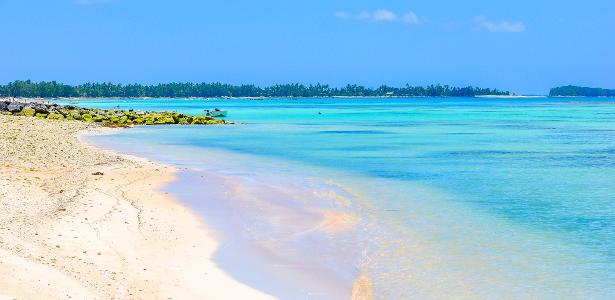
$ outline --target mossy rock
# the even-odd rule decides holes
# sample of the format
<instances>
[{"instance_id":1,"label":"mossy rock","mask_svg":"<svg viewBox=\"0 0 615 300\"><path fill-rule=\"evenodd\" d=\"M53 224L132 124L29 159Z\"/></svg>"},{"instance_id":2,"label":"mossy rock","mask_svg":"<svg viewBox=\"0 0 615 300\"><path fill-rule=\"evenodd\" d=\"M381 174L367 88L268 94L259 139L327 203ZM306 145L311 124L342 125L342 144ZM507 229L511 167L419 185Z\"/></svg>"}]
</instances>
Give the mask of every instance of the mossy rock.
<instances>
[{"instance_id":1,"label":"mossy rock","mask_svg":"<svg viewBox=\"0 0 615 300\"><path fill-rule=\"evenodd\" d=\"M185 115L178 113L173 113L172 116L173 119L175 124L179 123L179 120L185 117L183 116Z\"/></svg>"},{"instance_id":2,"label":"mossy rock","mask_svg":"<svg viewBox=\"0 0 615 300\"><path fill-rule=\"evenodd\" d=\"M83 108L54 106L50 107L45 106L46 111L39 111L38 106L23 108L19 111L10 112L6 111L0 112L0 114L8 115L29 116L34 116L40 118L55 119L78 120L88 122L96 122L101 123L105 126L118 127L126 127L134 125L156 125L177 124L186 125L193 124L197 125L214 124L227 124L224 120L214 118L210 116L192 116L174 112L162 112L118 110L90 109Z\"/></svg>"},{"instance_id":3,"label":"mossy rock","mask_svg":"<svg viewBox=\"0 0 615 300\"><path fill-rule=\"evenodd\" d=\"M155 120L154 124L159 125L171 124L175 124L175 120L172 117L168 116L170 117L159 117Z\"/></svg>"},{"instance_id":4,"label":"mossy rock","mask_svg":"<svg viewBox=\"0 0 615 300\"><path fill-rule=\"evenodd\" d=\"M56 113L52 113L47 116L47 119L58 120L63 120L64 118L65 117L61 114Z\"/></svg>"},{"instance_id":5,"label":"mossy rock","mask_svg":"<svg viewBox=\"0 0 615 300\"><path fill-rule=\"evenodd\" d=\"M28 109L24 108L21 112L21 113L23 116L27 116L31 117L35 115L36 113L37 112L33 109Z\"/></svg>"},{"instance_id":6,"label":"mossy rock","mask_svg":"<svg viewBox=\"0 0 615 300\"><path fill-rule=\"evenodd\" d=\"M93 117L93 121L96 122L102 122L107 120L105 116L101 116L100 115Z\"/></svg>"},{"instance_id":7,"label":"mossy rock","mask_svg":"<svg viewBox=\"0 0 615 300\"><path fill-rule=\"evenodd\" d=\"M197 117L196 119L195 117L191 123L193 125L200 125L205 124L206 121L201 118Z\"/></svg>"},{"instance_id":8,"label":"mossy rock","mask_svg":"<svg viewBox=\"0 0 615 300\"><path fill-rule=\"evenodd\" d=\"M13 113L9 111L5 111L1 113L4 115L13 115Z\"/></svg>"}]
</instances>

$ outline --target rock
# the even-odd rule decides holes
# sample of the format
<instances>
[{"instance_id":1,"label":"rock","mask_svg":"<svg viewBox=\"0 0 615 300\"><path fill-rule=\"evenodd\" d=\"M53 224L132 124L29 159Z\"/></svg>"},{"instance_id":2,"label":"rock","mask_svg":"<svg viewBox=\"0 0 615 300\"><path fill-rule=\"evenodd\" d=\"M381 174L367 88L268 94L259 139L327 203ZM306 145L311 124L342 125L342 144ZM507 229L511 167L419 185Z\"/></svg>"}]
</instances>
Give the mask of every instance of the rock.
<instances>
[{"instance_id":1,"label":"rock","mask_svg":"<svg viewBox=\"0 0 615 300\"><path fill-rule=\"evenodd\" d=\"M38 103L38 104L33 105L34 110L35 108L36 113L44 114L48 114L50 113L49 109L47 105Z\"/></svg>"},{"instance_id":2,"label":"rock","mask_svg":"<svg viewBox=\"0 0 615 300\"><path fill-rule=\"evenodd\" d=\"M217 120L209 116L192 116L174 112L158 112L126 110L112 110L80 108L70 105L49 104L34 102L4 101L0 101L0 114L26 116L35 116L40 118L44 118L60 120L64 119L69 120L78 120L88 122L97 122L101 123L105 126L116 127L127 127L133 125L156 125L179 124L185 125L194 124L202 125L209 124L225 124L225 120Z\"/></svg>"},{"instance_id":3,"label":"rock","mask_svg":"<svg viewBox=\"0 0 615 300\"><path fill-rule=\"evenodd\" d=\"M93 119L94 122L102 122L108 119L106 117L101 115L96 115L98 116L94 116Z\"/></svg>"},{"instance_id":4,"label":"rock","mask_svg":"<svg viewBox=\"0 0 615 300\"><path fill-rule=\"evenodd\" d=\"M21 103L13 102L7 106L7 110L13 113L15 113L19 112L23 109L25 105Z\"/></svg>"},{"instance_id":5,"label":"rock","mask_svg":"<svg viewBox=\"0 0 615 300\"><path fill-rule=\"evenodd\" d=\"M48 119L57 120L63 120L64 118L65 117L61 114L56 113L52 113L47 116Z\"/></svg>"},{"instance_id":6,"label":"rock","mask_svg":"<svg viewBox=\"0 0 615 300\"><path fill-rule=\"evenodd\" d=\"M99 176L101 176L105 174L102 172L98 172L100 171L92 173L92 175Z\"/></svg>"},{"instance_id":7,"label":"rock","mask_svg":"<svg viewBox=\"0 0 615 300\"><path fill-rule=\"evenodd\" d=\"M89 114L85 113L86 114L82 114L81 117L82 120L87 122L91 122L93 121L93 117Z\"/></svg>"},{"instance_id":8,"label":"rock","mask_svg":"<svg viewBox=\"0 0 615 300\"><path fill-rule=\"evenodd\" d=\"M164 117L160 120L165 123L162 124L176 124L176 122L174 118L172 117Z\"/></svg>"},{"instance_id":9,"label":"rock","mask_svg":"<svg viewBox=\"0 0 615 300\"><path fill-rule=\"evenodd\" d=\"M34 109L30 108L24 108L21 112L21 113L23 116L27 116L31 117L35 115L36 113L36 111Z\"/></svg>"},{"instance_id":10,"label":"rock","mask_svg":"<svg viewBox=\"0 0 615 300\"><path fill-rule=\"evenodd\" d=\"M198 117L194 117L191 123L192 124L194 125L199 124L204 124L204 118L201 116L196 116Z\"/></svg>"}]
</instances>

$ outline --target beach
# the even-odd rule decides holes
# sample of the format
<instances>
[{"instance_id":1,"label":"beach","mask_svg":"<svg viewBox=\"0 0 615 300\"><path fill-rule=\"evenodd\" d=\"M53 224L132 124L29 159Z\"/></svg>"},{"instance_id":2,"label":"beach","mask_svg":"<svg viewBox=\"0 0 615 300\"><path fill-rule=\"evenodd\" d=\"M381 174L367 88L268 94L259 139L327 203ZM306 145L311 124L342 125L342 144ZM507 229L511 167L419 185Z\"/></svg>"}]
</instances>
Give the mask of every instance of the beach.
<instances>
[{"instance_id":1,"label":"beach","mask_svg":"<svg viewBox=\"0 0 615 300\"><path fill-rule=\"evenodd\" d=\"M174 179L176 169L158 163L94 148L79 140L80 133L110 130L93 124L73 121L56 121L26 117L0 116L0 258L0 298L17 299L31 298L124 299L216 299L225 298L248 299L266 299L271 297L237 281L221 270L211 259L219 244L215 236L192 211L182 206L160 188Z\"/></svg>"},{"instance_id":2,"label":"beach","mask_svg":"<svg viewBox=\"0 0 615 300\"><path fill-rule=\"evenodd\" d=\"M91 100L73 105L103 110L117 107L145 111L171 111L188 115L198 114L204 106L227 109L232 126L136 126L126 129L102 128L98 123L48 120L34 117L0 116L0 127L0 294L9 298L192 298L374 299L610 299L615 266L609 258L613 252L612 192L615 106L596 97L579 104L578 100L542 99L471 101L464 99L373 99L361 100L265 100L251 105L242 100Z\"/></svg>"}]
</instances>

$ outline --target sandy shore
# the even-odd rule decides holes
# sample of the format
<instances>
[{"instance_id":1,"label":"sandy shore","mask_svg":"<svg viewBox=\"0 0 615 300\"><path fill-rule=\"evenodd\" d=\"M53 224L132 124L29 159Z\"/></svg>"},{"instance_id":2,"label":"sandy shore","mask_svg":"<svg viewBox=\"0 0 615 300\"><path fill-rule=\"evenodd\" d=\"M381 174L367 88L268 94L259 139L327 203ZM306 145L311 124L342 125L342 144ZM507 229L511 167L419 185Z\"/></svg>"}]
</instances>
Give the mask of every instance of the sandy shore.
<instances>
[{"instance_id":1,"label":"sandy shore","mask_svg":"<svg viewBox=\"0 0 615 300\"><path fill-rule=\"evenodd\" d=\"M235 280L226 274L213 263L211 258L218 245L214 236L202 224L197 216L157 188L173 179L175 170L170 167L93 148L78 141L77 135L87 130L104 130L92 124L66 121L60 122L24 117L0 116L0 227L0 298L146 299L257 299L270 297ZM98 171L104 175L92 175Z\"/></svg>"}]
</instances>

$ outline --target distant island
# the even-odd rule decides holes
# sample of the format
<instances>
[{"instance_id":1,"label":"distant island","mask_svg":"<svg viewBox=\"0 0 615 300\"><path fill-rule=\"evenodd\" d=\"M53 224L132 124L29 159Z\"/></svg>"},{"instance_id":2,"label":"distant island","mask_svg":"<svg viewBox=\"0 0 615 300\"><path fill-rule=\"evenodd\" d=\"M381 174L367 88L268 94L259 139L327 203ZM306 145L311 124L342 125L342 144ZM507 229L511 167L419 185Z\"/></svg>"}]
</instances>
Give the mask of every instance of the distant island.
<instances>
[{"instance_id":1,"label":"distant island","mask_svg":"<svg viewBox=\"0 0 615 300\"><path fill-rule=\"evenodd\" d=\"M615 90L611 89L596 88L584 87L568 85L554 88L550 90L549 97L615 97Z\"/></svg>"},{"instance_id":2,"label":"distant island","mask_svg":"<svg viewBox=\"0 0 615 300\"><path fill-rule=\"evenodd\" d=\"M135 98L189 98L196 97L200 98L217 97L325 97L471 97L489 95L508 96L511 92L488 88L468 87L453 87L446 85L439 85L394 87L383 85L375 89L358 85L349 85L339 88L321 84L312 85L294 84L279 84L266 87L261 87L254 85L235 85L219 83L168 83L152 85L133 84L89 83L78 85L69 85L53 81L49 82L34 82L28 80L24 81L16 81L0 86L0 97L39 98L96 98L105 97L112 98L116 97Z\"/></svg>"}]
</instances>

